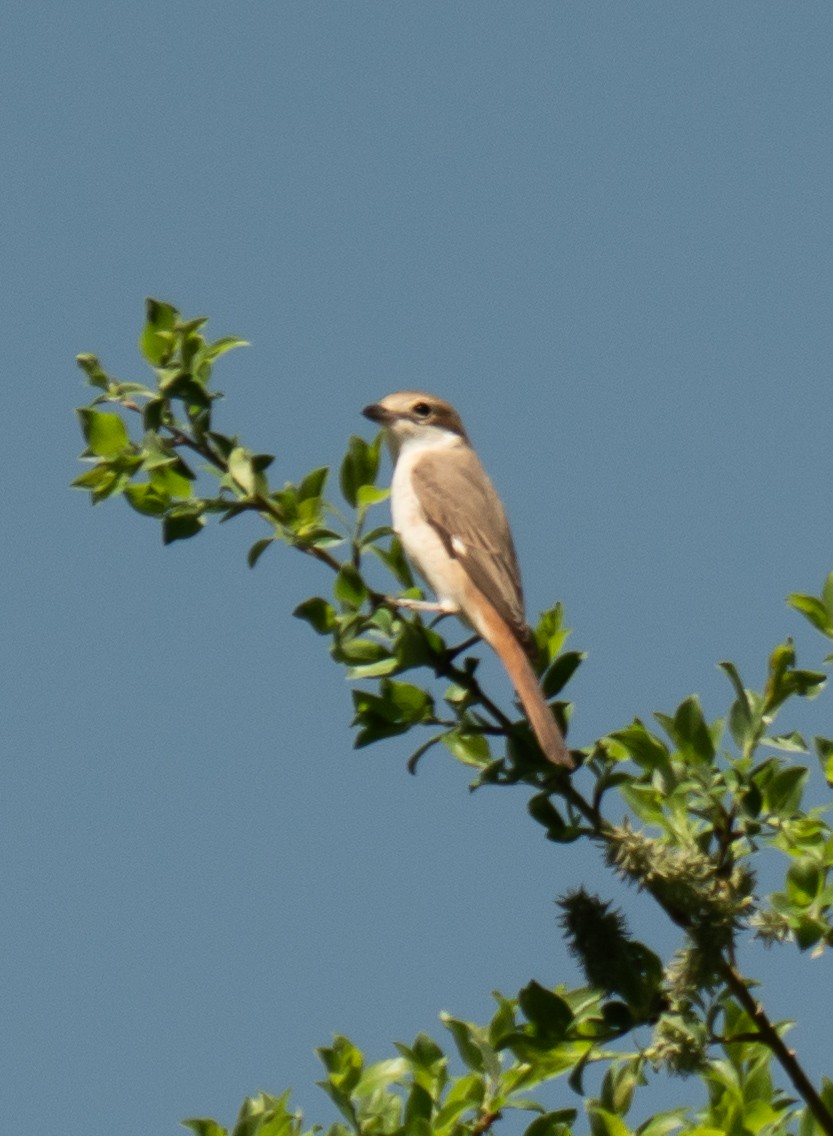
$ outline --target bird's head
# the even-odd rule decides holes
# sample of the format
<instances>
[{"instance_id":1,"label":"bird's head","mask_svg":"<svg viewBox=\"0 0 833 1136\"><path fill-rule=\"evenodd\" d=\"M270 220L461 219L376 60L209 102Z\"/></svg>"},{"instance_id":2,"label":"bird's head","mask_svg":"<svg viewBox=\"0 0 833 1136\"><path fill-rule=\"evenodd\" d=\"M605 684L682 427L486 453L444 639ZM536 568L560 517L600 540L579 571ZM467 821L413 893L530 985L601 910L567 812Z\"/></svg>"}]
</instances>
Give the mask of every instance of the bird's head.
<instances>
[{"instance_id":1,"label":"bird's head","mask_svg":"<svg viewBox=\"0 0 833 1136\"><path fill-rule=\"evenodd\" d=\"M434 395L416 391L399 391L391 394L363 409L361 414L377 423L385 430L388 442L395 458L405 445L430 445L457 440L469 442L458 413L448 402Z\"/></svg>"}]
</instances>

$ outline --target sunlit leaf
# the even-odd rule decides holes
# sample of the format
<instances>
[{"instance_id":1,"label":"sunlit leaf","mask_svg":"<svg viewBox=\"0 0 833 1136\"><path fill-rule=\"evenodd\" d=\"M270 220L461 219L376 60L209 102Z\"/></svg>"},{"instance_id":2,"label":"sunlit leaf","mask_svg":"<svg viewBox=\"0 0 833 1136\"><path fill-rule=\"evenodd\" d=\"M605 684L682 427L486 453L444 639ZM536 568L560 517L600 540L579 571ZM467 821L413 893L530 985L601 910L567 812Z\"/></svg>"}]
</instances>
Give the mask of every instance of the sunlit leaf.
<instances>
[{"instance_id":1,"label":"sunlit leaf","mask_svg":"<svg viewBox=\"0 0 833 1136\"><path fill-rule=\"evenodd\" d=\"M129 446L130 440L125 424L121 417L115 413L95 410L90 408L79 408L77 412L90 453L102 457L114 456Z\"/></svg>"}]
</instances>

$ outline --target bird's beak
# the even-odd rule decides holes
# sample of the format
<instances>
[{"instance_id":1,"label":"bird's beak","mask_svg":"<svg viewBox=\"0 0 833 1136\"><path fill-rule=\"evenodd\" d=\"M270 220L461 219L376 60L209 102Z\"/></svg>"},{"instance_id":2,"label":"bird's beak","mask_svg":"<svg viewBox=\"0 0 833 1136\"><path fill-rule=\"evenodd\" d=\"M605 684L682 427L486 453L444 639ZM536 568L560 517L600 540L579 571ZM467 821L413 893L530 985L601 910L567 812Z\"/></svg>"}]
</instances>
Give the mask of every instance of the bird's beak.
<instances>
[{"instance_id":1,"label":"bird's beak","mask_svg":"<svg viewBox=\"0 0 833 1136\"><path fill-rule=\"evenodd\" d=\"M361 412L363 416L383 426L388 424L391 420L392 416L384 407L377 403L366 406Z\"/></svg>"}]
</instances>

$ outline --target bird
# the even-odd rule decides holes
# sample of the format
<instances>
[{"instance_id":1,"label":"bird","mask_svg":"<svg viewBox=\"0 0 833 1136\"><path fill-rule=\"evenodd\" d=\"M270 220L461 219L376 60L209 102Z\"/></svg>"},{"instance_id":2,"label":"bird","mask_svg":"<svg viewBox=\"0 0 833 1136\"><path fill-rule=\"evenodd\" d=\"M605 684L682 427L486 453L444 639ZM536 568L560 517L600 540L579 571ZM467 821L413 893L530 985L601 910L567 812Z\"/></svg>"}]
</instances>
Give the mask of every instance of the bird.
<instances>
[{"instance_id":1,"label":"bird","mask_svg":"<svg viewBox=\"0 0 833 1136\"><path fill-rule=\"evenodd\" d=\"M394 463L390 499L393 526L410 561L436 594L437 602L399 600L403 606L455 614L493 648L506 669L543 754L552 764L572 769L575 765L558 725L538 683L532 663L536 651L534 637L526 621L521 578L513 539L503 505L469 439L458 413L448 401L428 393L407 390L395 392L363 408L362 415L382 427Z\"/></svg>"}]
</instances>

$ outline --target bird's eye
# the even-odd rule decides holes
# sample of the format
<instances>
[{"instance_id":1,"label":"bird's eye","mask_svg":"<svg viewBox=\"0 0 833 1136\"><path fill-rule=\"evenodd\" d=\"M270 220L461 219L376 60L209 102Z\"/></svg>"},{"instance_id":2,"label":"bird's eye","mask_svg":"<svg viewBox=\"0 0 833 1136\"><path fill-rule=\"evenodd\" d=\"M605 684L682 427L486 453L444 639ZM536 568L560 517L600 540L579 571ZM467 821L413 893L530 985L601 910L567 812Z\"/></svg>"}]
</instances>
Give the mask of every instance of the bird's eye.
<instances>
[{"instance_id":1,"label":"bird's eye","mask_svg":"<svg viewBox=\"0 0 833 1136\"><path fill-rule=\"evenodd\" d=\"M412 409L414 414L419 418L424 419L430 416L431 412L431 406L425 402L417 402Z\"/></svg>"}]
</instances>

